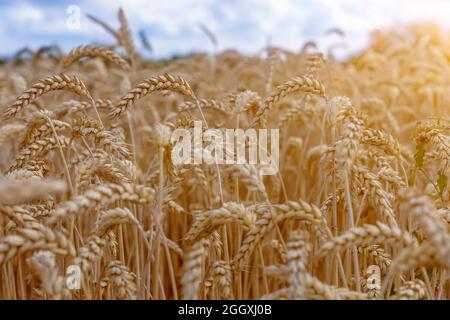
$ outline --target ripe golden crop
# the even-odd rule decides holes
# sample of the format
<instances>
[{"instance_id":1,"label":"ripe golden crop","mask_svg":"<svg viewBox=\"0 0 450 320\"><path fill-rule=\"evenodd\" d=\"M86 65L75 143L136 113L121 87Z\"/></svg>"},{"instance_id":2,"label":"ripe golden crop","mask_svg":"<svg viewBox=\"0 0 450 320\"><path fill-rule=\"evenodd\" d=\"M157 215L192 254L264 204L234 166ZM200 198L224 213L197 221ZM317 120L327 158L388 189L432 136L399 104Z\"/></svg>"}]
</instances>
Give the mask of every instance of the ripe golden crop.
<instances>
[{"instance_id":1,"label":"ripe golden crop","mask_svg":"<svg viewBox=\"0 0 450 320\"><path fill-rule=\"evenodd\" d=\"M429 24L375 33L369 48L345 61L336 60L331 52L324 54L268 48L266 58L227 51L214 55L198 54L168 61L145 61L135 48L124 12L119 12L120 30L113 31L118 43L108 48L93 45L79 47L64 56L52 47L33 52L31 56L20 54L0 65L0 105L4 116L0 126L0 299L450 299L450 285L447 271L450 264L450 196L448 180L450 173L450 37ZM261 175L259 164L174 164L171 155L174 144L169 135L178 128L192 128L195 121L202 121L204 128L280 128L279 168L276 175Z\"/></svg>"}]
</instances>

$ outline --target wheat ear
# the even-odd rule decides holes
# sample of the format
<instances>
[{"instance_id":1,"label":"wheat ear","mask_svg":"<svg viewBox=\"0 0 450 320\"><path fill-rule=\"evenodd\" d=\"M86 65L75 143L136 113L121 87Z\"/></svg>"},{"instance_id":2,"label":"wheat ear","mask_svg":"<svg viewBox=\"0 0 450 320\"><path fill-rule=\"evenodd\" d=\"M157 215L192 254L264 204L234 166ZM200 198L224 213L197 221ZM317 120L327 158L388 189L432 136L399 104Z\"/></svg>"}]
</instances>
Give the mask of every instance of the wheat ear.
<instances>
[{"instance_id":1,"label":"wheat ear","mask_svg":"<svg viewBox=\"0 0 450 320\"><path fill-rule=\"evenodd\" d=\"M5 112L4 117L7 119L14 117L26 106L44 94L52 91L61 90L69 91L88 98L91 99L90 93L82 81L77 76L71 76L61 73L61 74L48 77L40 80L22 94L16 100Z\"/></svg>"},{"instance_id":2,"label":"wheat ear","mask_svg":"<svg viewBox=\"0 0 450 320\"><path fill-rule=\"evenodd\" d=\"M407 199L401 206L402 211L410 213L418 222L421 228L429 238L429 240L434 246L436 250L436 257L443 266L450 266L450 236L447 225L436 211L431 199L426 196L419 196L413 192L406 191L400 194L400 198Z\"/></svg>"},{"instance_id":3,"label":"wheat ear","mask_svg":"<svg viewBox=\"0 0 450 320\"><path fill-rule=\"evenodd\" d=\"M137 292L135 280L136 277L121 261L115 260L109 263L106 268L106 275L103 280L113 291L115 297L120 300L136 300Z\"/></svg>"},{"instance_id":4,"label":"wheat ear","mask_svg":"<svg viewBox=\"0 0 450 320\"><path fill-rule=\"evenodd\" d=\"M420 279L416 279L411 281L406 281L399 289L397 294L397 298L400 300L419 300L426 299L428 296L425 283L421 280Z\"/></svg>"},{"instance_id":5,"label":"wheat ear","mask_svg":"<svg viewBox=\"0 0 450 320\"><path fill-rule=\"evenodd\" d=\"M243 267L247 259L253 252L256 247L271 230L278 224L287 219L297 219L310 222L314 224L318 224L322 222L322 217L320 209L301 200L297 202L291 201L285 204L277 205L273 205L273 209L272 207L264 205L256 209L261 212L252 228L246 233L244 240L233 260L233 266L235 269ZM275 214L272 210L276 210Z\"/></svg>"},{"instance_id":6,"label":"wheat ear","mask_svg":"<svg viewBox=\"0 0 450 320\"><path fill-rule=\"evenodd\" d=\"M136 101L149 94L156 91L169 90L177 92L187 96L195 100L195 95L186 80L185 80L179 76L176 77L169 74L165 74L147 79L139 84L131 91L121 98L117 104L112 109L108 115L112 118L121 117Z\"/></svg>"},{"instance_id":7,"label":"wheat ear","mask_svg":"<svg viewBox=\"0 0 450 320\"><path fill-rule=\"evenodd\" d=\"M82 58L87 57L93 58L98 57L115 64L120 67L124 70L128 70L130 67L128 63L121 57L119 55L108 49L100 46L92 45L87 46L80 46L70 51L68 55L61 61L61 65L63 70L67 69L76 62Z\"/></svg>"},{"instance_id":8,"label":"wheat ear","mask_svg":"<svg viewBox=\"0 0 450 320\"><path fill-rule=\"evenodd\" d=\"M189 244L207 236L220 226L230 223L237 223L249 229L254 224L256 217L252 210L243 205L234 202L224 203L223 207L205 212L195 214L194 222L185 239Z\"/></svg>"},{"instance_id":9,"label":"wheat ear","mask_svg":"<svg viewBox=\"0 0 450 320\"><path fill-rule=\"evenodd\" d=\"M364 281L364 282L362 286L367 292L369 298L372 299L376 299L380 296L381 286L381 271L378 265L371 265L367 267L366 274L366 278L362 280Z\"/></svg>"},{"instance_id":10,"label":"wheat ear","mask_svg":"<svg viewBox=\"0 0 450 320\"><path fill-rule=\"evenodd\" d=\"M388 226L380 222L375 225L366 225L362 227L356 227L349 230L340 235L335 237L323 244L323 245L319 251L318 256L322 257L328 254L338 251L346 249L354 245L358 246L365 245L385 243L388 243L400 246L403 245L408 246L414 243L412 236L407 232L396 227Z\"/></svg>"},{"instance_id":11,"label":"wheat ear","mask_svg":"<svg viewBox=\"0 0 450 320\"><path fill-rule=\"evenodd\" d=\"M39 251L29 258L28 257L27 262L33 275L39 279L41 288L45 293L48 299L58 300L62 299L66 299L70 294L69 290L66 287L65 278L58 275L58 268L55 257L54 253L47 251Z\"/></svg>"},{"instance_id":12,"label":"wheat ear","mask_svg":"<svg viewBox=\"0 0 450 320\"><path fill-rule=\"evenodd\" d=\"M232 270L230 266L223 260L219 260L214 262L211 266L210 276L213 287L217 288L220 296L228 300L233 299L232 282Z\"/></svg>"},{"instance_id":13,"label":"wheat ear","mask_svg":"<svg viewBox=\"0 0 450 320\"><path fill-rule=\"evenodd\" d=\"M287 95L293 93L298 92L302 92L314 94L325 98L325 89L322 83L315 79L308 76L303 75L301 76L295 77L276 87L275 91L266 99L263 106L258 111L255 116L254 124L258 123L269 109L273 107L273 105Z\"/></svg>"},{"instance_id":14,"label":"wheat ear","mask_svg":"<svg viewBox=\"0 0 450 320\"><path fill-rule=\"evenodd\" d=\"M194 300L199 299L199 295L200 287L201 282L203 273L203 268L205 257L206 252L205 247L205 241L202 240L195 243L188 251L184 258L182 269L183 274L181 279L182 289L182 293L183 299L190 300Z\"/></svg>"},{"instance_id":15,"label":"wheat ear","mask_svg":"<svg viewBox=\"0 0 450 320\"><path fill-rule=\"evenodd\" d=\"M0 265L7 262L16 255L35 250L48 250L57 254L68 255L75 255L75 251L72 243L67 238L65 234L59 231L55 231L48 227L37 223L28 224L26 228L19 228L16 230L16 234L8 235L4 237L0 240Z\"/></svg>"},{"instance_id":16,"label":"wheat ear","mask_svg":"<svg viewBox=\"0 0 450 320\"><path fill-rule=\"evenodd\" d=\"M105 206L119 200L143 204L151 204L153 199L154 189L140 185L123 183L125 184L105 184L96 186L90 189L85 193L76 197L57 206L52 216L48 219L47 223L50 224L56 223L59 219L85 211L100 206Z\"/></svg>"},{"instance_id":17,"label":"wheat ear","mask_svg":"<svg viewBox=\"0 0 450 320\"><path fill-rule=\"evenodd\" d=\"M308 234L304 232L292 232L288 243L287 244L287 263L289 270L288 282L291 288L291 299L305 299L307 296L306 289L304 283L305 273L307 273L307 266L310 250L311 252L311 246L308 242L309 238Z\"/></svg>"}]
</instances>

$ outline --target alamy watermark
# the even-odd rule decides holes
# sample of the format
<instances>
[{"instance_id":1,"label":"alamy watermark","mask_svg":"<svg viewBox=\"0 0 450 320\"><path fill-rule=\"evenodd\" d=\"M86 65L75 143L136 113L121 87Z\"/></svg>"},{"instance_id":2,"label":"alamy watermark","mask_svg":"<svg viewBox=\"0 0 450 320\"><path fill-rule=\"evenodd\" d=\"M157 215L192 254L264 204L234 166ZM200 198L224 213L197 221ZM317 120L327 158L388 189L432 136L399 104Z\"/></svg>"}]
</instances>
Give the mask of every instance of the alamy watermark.
<instances>
[{"instance_id":1,"label":"alamy watermark","mask_svg":"<svg viewBox=\"0 0 450 320\"><path fill-rule=\"evenodd\" d=\"M171 155L172 161L175 165L194 164L215 164L219 165L226 164L230 165L235 164L243 164L258 165L261 175L273 175L278 172L279 158L279 129L256 129L252 128L246 129L209 129L203 130L202 121L194 121L194 129L179 128L173 131L171 135L171 142L173 146ZM270 141L270 149L268 146Z\"/></svg>"},{"instance_id":2,"label":"alamy watermark","mask_svg":"<svg viewBox=\"0 0 450 320\"><path fill-rule=\"evenodd\" d=\"M65 279L66 283L66 287L70 290L77 290L81 288L82 272L79 266L77 265L71 265L67 267L66 271L66 275Z\"/></svg>"},{"instance_id":3,"label":"alamy watermark","mask_svg":"<svg viewBox=\"0 0 450 320\"><path fill-rule=\"evenodd\" d=\"M66 9L67 17L66 21L66 25L69 30L79 30L81 27L81 9L79 6L75 5L69 5Z\"/></svg>"}]
</instances>

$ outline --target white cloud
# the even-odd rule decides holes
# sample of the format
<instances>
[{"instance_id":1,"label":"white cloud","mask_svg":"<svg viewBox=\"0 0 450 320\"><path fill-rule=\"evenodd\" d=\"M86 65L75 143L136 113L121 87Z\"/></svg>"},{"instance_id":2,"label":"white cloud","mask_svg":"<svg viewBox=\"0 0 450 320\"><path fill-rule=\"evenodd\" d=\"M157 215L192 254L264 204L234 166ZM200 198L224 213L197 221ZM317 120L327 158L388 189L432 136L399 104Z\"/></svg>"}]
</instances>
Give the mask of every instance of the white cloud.
<instances>
[{"instance_id":1,"label":"white cloud","mask_svg":"<svg viewBox=\"0 0 450 320\"><path fill-rule=\"evenodd\" d=\"M370 31L377 28L383 28L394 23L408 23L424 19L433 21L449 27L450 0L378 0L374 1L346 0L176 0L120 0L113 2L109 0L68 0L50 4L46 1L41 5L24 0L12 2L4 8L0 7L0 34L6 35L7 48L0 49L0 54L21 48L26 44L36 46L57 42L67 49L83 43L88 43L93 41L108 42L112 41L111 36L86 18L84 13L90 13L117 28L117 7L122 5L128 17L133 31L145 29L148 34L158 56L194 51L210 50L211 46L198 27L198 22L202 23L212 30L219 40L220 49L235 48L248 53L255 53L270 41L274 45L296 50L307 40L316 40L323 49L335 40L323 34L328 28L337 27L345 32L347 51L354 52L366 45ZM79 5L83 13L81 30L67 30L66 25L66 6L71 4Z\"/></svg>"},{"instance_id":2,"label":"white cloud","mask_svg":"<svg viewBox=\"0 0 450 320\"><path fill-rule=\"evenodd\" d=\"M42 9L36 6L29 3L23 2L19 2L14 6L12 6L6 9L3 14L11 21L19 24L31 22L41 22L44 17L44 13Z\"/></svg>"}]
</instances>

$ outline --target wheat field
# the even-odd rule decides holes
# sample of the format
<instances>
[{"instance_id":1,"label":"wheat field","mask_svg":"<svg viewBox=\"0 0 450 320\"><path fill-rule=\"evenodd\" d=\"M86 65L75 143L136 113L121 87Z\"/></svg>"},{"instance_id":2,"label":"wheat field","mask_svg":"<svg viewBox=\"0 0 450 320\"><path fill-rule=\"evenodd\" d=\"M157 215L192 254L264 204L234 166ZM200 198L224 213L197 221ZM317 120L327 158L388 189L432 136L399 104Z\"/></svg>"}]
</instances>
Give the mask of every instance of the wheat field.
<instances>
[{"instance_id":1,"label":"wheat field","mask_svg":"<svg viewBox=\"0 0 450 320\"><path fill-rule=\"evenodd\" d=\"M320 54L312 41L297 53L269 46L259 56L245 56L231 50L215 54L198 54L170 60L147 61L139 55L124 11L118 10L118 29L91 17L117 40L109 46L83 45L64 55L57 47L46 47L36 51L23 50L0 65L0 104L3 115L0 128L0 299L408 299L450 299L450 190L450 35L433 25L422 24L375 32L366 50L343 61L335 59L332 51ZM259 165L175 165L170 157L173 146L170 136L176 128L192 128L194 121L201 121L207 128L280 128L280 167L276 175L261 175ZM68 271L75 267L82 271L80 288L71 288Z\"/></svg>"}]
</instances>

